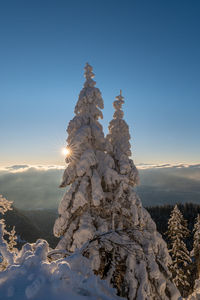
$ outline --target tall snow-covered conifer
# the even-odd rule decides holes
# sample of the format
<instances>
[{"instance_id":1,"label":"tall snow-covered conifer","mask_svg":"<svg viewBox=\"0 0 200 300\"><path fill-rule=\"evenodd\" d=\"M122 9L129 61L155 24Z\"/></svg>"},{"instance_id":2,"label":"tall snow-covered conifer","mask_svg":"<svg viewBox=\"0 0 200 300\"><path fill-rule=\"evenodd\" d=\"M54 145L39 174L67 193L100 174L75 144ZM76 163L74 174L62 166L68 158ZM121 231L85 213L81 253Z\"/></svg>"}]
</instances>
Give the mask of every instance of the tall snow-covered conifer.
<instances>
[{"instance_id":1,"label":"tall snow-covered conifer","mask_svg":"<svg viewBox=\"0 0 200 300\"><path fill-rule=\"evenodd\" d=\"M172 259L172 263L170 267L171 273L172 271L173 280L183 296L187 296L188 292L190 288L190 285L188 281L188 276L190 275L189 266L190 262L191 264L191 259L184 240L189 235L189 231L187 227L187 222L184 218L177 205L176 204L171 213L170 218L168 222L168 230L167 234L170 241L171 247L170 251Z\"/></svg>"},{"instance_id":2,"label":"tall snow-covered conifer","mask_svg":"<svg viewBox=\"0 0 200 300\"><path fill-rule=\"evenodd\" d=\"M96 82L93 79L94 75L92 71L92 67L87 63L85 67L85 76L86 80L84 86L79 95L78 101L75 108L75 112L76 116L69 123L67 130L68 134L67 143L68 143L67 150L68 154L66 159L67 167L64 173L61 187L70 186L59 206L59 217L56 221L54 227L54 234L58 237L62 237L57 248L64 248L69 251L73 251L95 236L96 232L104 232L110 229L109 226L110 222L106 220L110 218L110 213L104 202L106 198L102 185L113 185L118 179L118 175L114 168L114 161L106 152L109 148L109 144L104 137L102 127L98 120L103 117L101 110L104 106L102 97L99 89L95 87Z\"/></svg>"},{"instance_id":3,"label":"tall snow-covered conifer","mask_svg":"<svg viewBox=\"0 0 200 300\"><path fill-rule=\"evenodd\" d=\"M177 300L180 294L173 283L167 266L171 262L166 245L161 236L156 230L156 226L149 214L143 207L139 198L133 189L138 182L138 172L133 162L130 158L130 137L128 125L123 119L123 112L121 108L123 101L122 95L118 96L114 104L115 109L114 118L110 123L108 137L104 138L102 127L97 119L102 116L103 101L100 92L95 86L93 79L92 67L87 64L85 68L86 81L80 95L75 110L76 117L70 122L67 130L68 134L68 156L66 160L68 164L63 176L62 187L70 186L59 206L59 217L56 221L54 228L55 235L61 238L57 248L73 251L77 248L81 248L82 254L87 257L95 274L108 281L113 287L117 288L118 295L123 296L131 300L166 300L170 299Z\"/></svg>"}]
</instances>

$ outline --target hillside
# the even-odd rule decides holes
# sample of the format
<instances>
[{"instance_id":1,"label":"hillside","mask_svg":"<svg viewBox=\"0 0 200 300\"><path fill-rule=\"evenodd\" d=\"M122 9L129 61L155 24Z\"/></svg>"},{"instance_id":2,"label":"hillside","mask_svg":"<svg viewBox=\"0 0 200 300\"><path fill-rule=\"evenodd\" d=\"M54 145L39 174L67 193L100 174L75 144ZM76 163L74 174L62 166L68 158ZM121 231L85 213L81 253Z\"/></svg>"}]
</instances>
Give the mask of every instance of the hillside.
<instances>
[{"instance_id":1,"label":"hillside","mask_svg":"<svg viewBox=\"0 0 200 300\"><path fill-rule=\"evenodd\" d=\"M18 238L18 247L20 248L23 243L28 242L34 242L40 238L46 239L49 243L51 247L55 247L57 243L57 239L53 236L52 229L55 218L57 213L54 211L47 210L41 211L36 210L28 211L23 211L15 208L11 211L7 211L4 217L7 227L10 230L14 225Z\"/></svg>"},{"instance_id":2,"label":"hillside","mask_svg":"<svg viewBox=\"0 0 200 300\"><path fill-rule=\"evenodd\" d=\"M54 223L57 216L57 210L31 210L27 211L14 208L13 210L6 213L5 218L8 228L15 226L16 231L21 240L33 242L40 238L46 239L52 248L56 246L59 240L53 236L52 228ZM146 208L149 212L152 218L155 222L157 226L158 231L162 234L163 238L167 241L165 233L167 230L167 225L170 214L173 208L173 205L165 205L161 206L148 207ZM182 213L184 217L188 222L188 227L191 232L193 228L195 219L198 213L200 213L200 205L189 203L185 204L179 204L178 206ZM193 238L192 231L190 236L187 240L187 244L190 250L192 249ZM19 247L20 245L23 243L19 243Z\"/></svg>"}]
</instances>

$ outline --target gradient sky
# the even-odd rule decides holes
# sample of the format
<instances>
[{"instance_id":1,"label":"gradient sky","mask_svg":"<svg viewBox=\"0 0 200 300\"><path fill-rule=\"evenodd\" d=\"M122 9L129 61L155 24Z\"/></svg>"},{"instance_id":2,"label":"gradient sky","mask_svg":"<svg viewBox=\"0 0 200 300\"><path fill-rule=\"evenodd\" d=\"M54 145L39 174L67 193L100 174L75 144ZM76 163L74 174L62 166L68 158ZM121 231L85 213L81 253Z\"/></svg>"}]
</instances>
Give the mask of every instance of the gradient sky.
<instances>
[{"instance_id":1,"label":"gradient sky","mask_svg":"<svg viewBox=\"0 0 200 300\"><path fill-rule=\"evenodd\" d=\"M69 120L74 117L74 108L84 81L83 68L87 61L94 67L95 79L104 99L104 119L102 123L107 134L107 124L113 116L112 102L121 88L125 99L125 118L129 125L132 138L133 154L136 163L198 163L200 159L200 11L200 1L170 0L140 0L136 1L122 0L99 0L88 1L46 0L22 1L0 1L0 165L25 164L64 164L64 158L60 153L61 147L65 145L66 131Z\"/></svg>"}]
</instances>

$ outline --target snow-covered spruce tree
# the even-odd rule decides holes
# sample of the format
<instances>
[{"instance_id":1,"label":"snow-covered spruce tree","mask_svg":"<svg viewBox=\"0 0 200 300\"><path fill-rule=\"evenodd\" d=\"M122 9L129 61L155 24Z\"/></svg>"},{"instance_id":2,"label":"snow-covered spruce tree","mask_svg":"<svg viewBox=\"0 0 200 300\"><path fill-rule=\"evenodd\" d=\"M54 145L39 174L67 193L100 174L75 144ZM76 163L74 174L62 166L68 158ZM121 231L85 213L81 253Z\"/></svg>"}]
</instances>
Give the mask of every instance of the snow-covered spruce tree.
<instances>
[{"instance_id":1,"label":"snow-covered spruce tree","mask_svg":"<svg viewBox=\"0 0 200 300\"><path fill-rule=\"evenodd\" d=\"M109 153L112 157L115 163L115 169L118 174L118 180L113 185L105 184L103 189L109 199L108 204L112 218L112 230L96 236L93 240L88 243L84 254L94 260L93 265L96 274L100 275L103 279L107 279L112 285L117 288L118 294L127 298L140 300L147 299L178 299L179 293L172 282L170 273L168 270L167 265L171 262L166 245L161 236L156 230L156 226L149 214L142 206L140 199L132 188L138 183L138 172L131 158L129 127L123 119L123 112L120 108L124 102L121 92L114 102L115 113L112 120L109 125L109 133L106 140L112 145L112 149Z\"/></svg>"},{"instance_id":2,"label":"snow-covered spruce tree","mask_svg":"<svg viewBox=\"0 0 200 300\"><path fill-rule=\"evenodd\" d=\"M93 238L97 232L101 233L110 230L110 212L105 203L106 196L103 190L103 184L112 184L118 180L118 175L114 168L114 160L105 152L109 149L109 145L104 137L102 127L98 120L103 117L101 110L104 106L102 97L99 89L95 87L96 82L93 79L94 75L92 71L92 67L88 64L85 65L85 76L86 80L84 86L79 95L78 101L75 108L75 112L76 116L69 123L67 130L68 134L67 143L68 143L67 150L68 154L66 158L67 167L63 175L62 187L70 186L61 202L59 206L59 217L56 221L54 227L54 234L58 237L62 237L57 248L72 251L81 247L84 243Z\"/></svg>"},{"instance_id":3,"label":"snow-covered spruce tree","mask_svg":"<svg viewBox=\"0 0 200 300\"><path fill-rule=\"evenodd\" d=\"M113 119L109 124L109 133L106 138L110 142L113 147L113 151L112 155L115 161L115 165L117 170L119 174L126 175L129 181L128 182L132 187L136 186L139 182L139 177L138 172L134 164L132 159L128 158L131 156L131 149L130 151L131 146L129 141L131 137L130 138L129 128L127 124L123 119L124 113L121 108L124 103L124 98L122 95L120 89L120 95L116 97L116 101L114 101L113 105L115 109L114 116L113 114Z\"/></svg>"},{"instance_id":4,"label":"snow-covered spruce tree","mask_svg":"<svg viewBox=\"0 0 200 300\"><path fill-rule=\"evenodd\" d=\"M75 109L76 116L70 122L67 130L68 134L68 151L69 155L66 160L68 164L63 176L62 187L71 185L60 204L59 209L60 216L56 221L54 228L55 235L62 237L57 248L72 251L79 247L84 256L88 257L95 274L100 275L102 279L106 279L113 286L117 288L118 294L127 298L141 300L150 299L178 299L179 293L172 281L167 266L170 260L166 245L147 211L143 208L140 200L133 190L133 186L138 183L138 173L132 161L129 157L131 154L129 141L130 137L127 124L122 119L123 115L118 102L115 103L116 111L115 115L117 120L111 123L117 127L120 123L121 132L119 136L120 142L120 148L118 152L115 135L118 129L110 125L110 135L105 139L98 118L103 116L99 109L103 107L103 102L99 90L94 87L92 68L87 64L85 68L86 81L83 89L80 93L78 102Z\"/></svg>"},{"instance_id":5,"label":"snow-covered spruce tree","mask_svg":"<svg viewBox=\"0 0 200 300\"><path fill-rule=\"evenodd\" d=\"M5 222L3 218L1 218L0 221L0 271L6 269L7 265L13 262L14 256L14 252L18 251L14 248L14 245L16 245L15 241L16 239L15 234L15 230L13 229L11 233L6 230ZM0 216L3 216L8 210L12 210L12 206L11 208L12 203L13 202L9 201L1 195L0 196ZM6 236L4 235L8 235L9 239L9 242L6 241L4 237Z\"/></svg>"},{"instance_id":6,"label":"snow-covered spruce tree","mask_svg":"<svg viewBox=\"0 0 200 300\"><path fill-rule=\"evenodd\" d=\"M9 243L8 241L8 248L10 252L16 252L17 250L18 249L14 247L17 245L17 238L15 229L15 225L10 232L7 231Z\"/></svg>"},{"instance_id":7,"label":"snow-covered spruce tree","mask_svg":"<svg viewBox=\"0 0 200 300\"><path fill-rule=\"evenodd\" d=\"M197 215L196 221L194 225L194 236L193 249L193 253L195 262L196 274L196 278L200 278L200 214Z\"/></svg>"},{"instance_id":8,"label":"snow-covered spruce tree","mask_svg":"<svg viewBox=\"0 0 200 300\"><path fill-rule=\"evenodd\" d=\"M6 211L11 210L12 210L12 206L11 208L12 203L13 202L9 201L1 195L0 196L0 216L4 215Z\"/></svg>"},{"instance_id":9,"label":"snow-covered spruce tree","mask_svg":"<svg viewBox=\"0 0 200 300\"><path fill-rule=\"evenodd\" d=\"M170 271L172 272L173 280L176 285L179 289L183 297L187 296L190 289L189 278L190 273L189 268L189 264L191 264L191 259L184 240L189 235L189 231L187 227L187 222L184 218L177 205L176 204L171 213L170 218L168 222L168 229L167 233L170 244L170 251L172 259L172 262L170 266Z\"/></svg>"}]
</instances>

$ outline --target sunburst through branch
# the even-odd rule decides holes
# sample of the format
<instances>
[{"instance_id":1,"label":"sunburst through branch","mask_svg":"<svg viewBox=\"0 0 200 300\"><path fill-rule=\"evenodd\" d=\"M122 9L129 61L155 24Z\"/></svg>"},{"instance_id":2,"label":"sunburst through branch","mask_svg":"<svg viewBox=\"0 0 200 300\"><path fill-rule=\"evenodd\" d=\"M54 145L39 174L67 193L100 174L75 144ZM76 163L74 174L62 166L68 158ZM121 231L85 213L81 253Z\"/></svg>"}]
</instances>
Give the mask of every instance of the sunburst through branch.
<instances>
[{"instance_id":1,"label":"sunburst through branch","mask_svg":"<svg viewBox=\"0 0 200 300\"><path fill-rule=\"evenodd\" d=\"M77 159L79 151L78 152L78 147L76 145L72 144L70 145L69 145L66 147L62 148L61 153L62 151L62 154L66 157L65 159L67 163L73 162L72 161Z\"/></svg>"}]
</instances>

